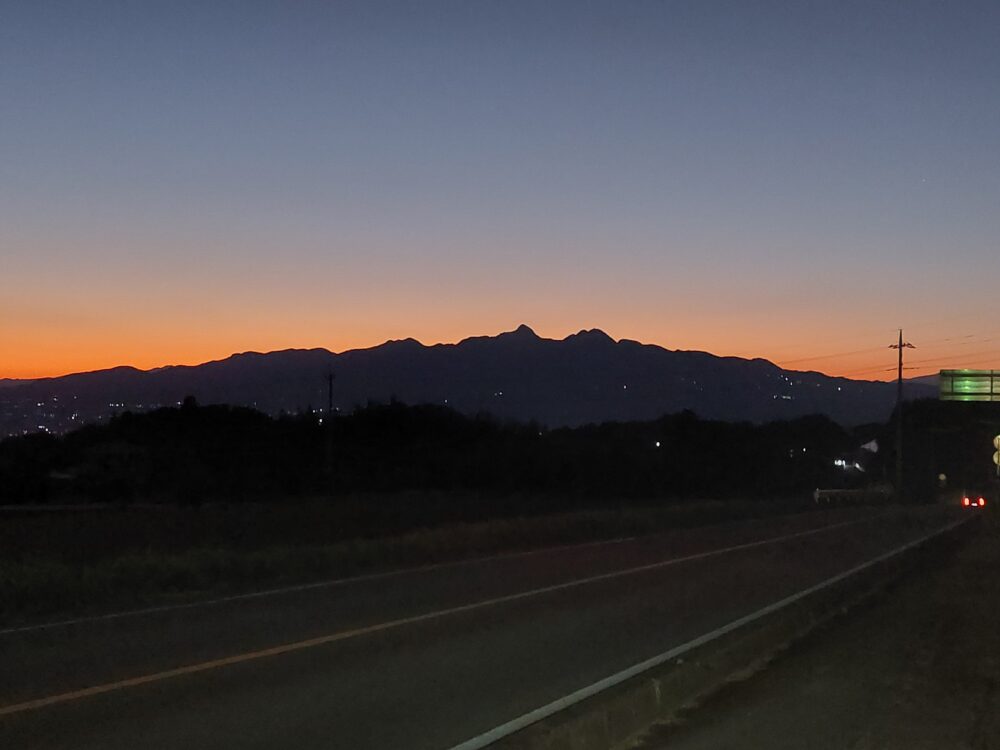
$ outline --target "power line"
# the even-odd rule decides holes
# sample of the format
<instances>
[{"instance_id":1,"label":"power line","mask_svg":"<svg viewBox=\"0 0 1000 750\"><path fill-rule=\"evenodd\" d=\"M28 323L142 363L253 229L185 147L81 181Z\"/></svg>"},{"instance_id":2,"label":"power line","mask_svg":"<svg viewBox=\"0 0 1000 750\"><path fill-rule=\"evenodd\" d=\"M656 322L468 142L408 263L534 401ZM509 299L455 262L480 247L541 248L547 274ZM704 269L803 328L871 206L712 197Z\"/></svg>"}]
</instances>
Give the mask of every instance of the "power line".
<instances>
[{"instance_id":1,"label":"power line","mask_svg":"<svg viewBox=\"0 0 1000 750\"><path fill-rule=\"evenodd\" d=\"M857 354L865 354L884 351L885 346L873 346L863 349L855 349L851 351L828 354L822 354L806 357L798 357L794 359L776 359L775 363L784 366L798 364L804 362L814 362L825 359L835 359L839 357L851 357ZM978 339L978 334L971 333L963 336L949 336L938 339L931 339L929 343L920 345L920 349L932 349L950 345L959 346L964 346L977 343L985 343L996 340L994 337L972 341L966 339ZM873 367L868 369L877 369Z\"/></svg>"},{"instance_id":2,"label":"power line","mask_svg":"<svg viewBox=\"0 0 1000 750\"><path fill-rule=\"evenodd\" d=\"M947 346L954 347L969 346L975 344L986 343L997 340L994 336L983 338L975 334L957 337L949 337L932 340L927 343L921 345L921 349L930 349L941 348Z\"/></svg>"},{"instance_id":3,"label":"power line","mask_svg":"<svg viewBox=\"0 0 1000 750\"><path fill-rule=\"evenodd\" d=\"M797 344L790 344L770 350L769 359L783 369L797 368L797 366L813 362L821 362L884 351L884 345L788 359L774 356L774 352L801 348L809 345L809 341ZM932 349L966 347L996 341L998 337L992 334L966 333L967 334L945 336L932 339L921 343L921 349ZM993 353L989 350L927 358L909 362L913 364L928 365L924 368L903 368L908 370L917 369L933 369L932 363L960 360L974 365L978 360L971 362L969 358ZM860 365L830 377L849 377L886 372L899 368L885 368L882 363L867 365ZM845 338L824 339L828 342L849 340ZM860 337L855 333L849 338L855 341ZM864 338L874 333L865 334Z\"/></svg>"},{"instance_id":4,"label":"power line","mask_svg":"<svg viewBox=\"0 0 1000 750\"><path fill-rule=\"evenodd\" d=\"M961 365L969 365L998 362L1000 358L1000 349L995 352L982 352L964 355L959 355L918 360L908 360L913 364L904 366L903 370L930 370L941 369L936 365L948 364L953 360L960 360ZM898 369L893 367L872 366L864 369L854 370L844 373L843 377L873 372L888 372ZM981 357L975 360L970 357Z\"/></svg>"},{"instance_id":5,"label":"power line","mask_svg":"<svg viewBox=\"0 0 1000 750\"><path fill-rule=\"evenodd\" d=\"M842 342L855 342L866 339L879 340L887 331L883 329L861 332L855 331L848 335L829 337L831 336L823 336L824 341L829 344L834 344ZM780 358L776 357L775 353L792 349L811 348L815 346L815 340L804 340L799 342L786 344L768 349L769 353L768 357L777 363ZM873 346L870 351L882 350L884 346ZM817 336L823 333L818 331ZM841 356L834 354L828 356ZM779 360L783 361L794 361L792 360Z\"/></svg>"},{"instance_id":6,"label":"power line","mask_svg":"<svg viewBox=\"0 0 1000 750\"><path fill-rule=\"evenodd\" d=\"M995 350L988 350L956 355L947 355L938 357L934 357L920 360L912 360L910 364L945 363L955 360L961 360L966 361L973 357L989 357L1000 356L1000 349Z\"/></svg>"},{"instance_id":7,"label":"power line","mask_svg":"<svg viewBox=\"0 0 1000 750\"><path fill-rule=\"evenodd\" d=\"M967 365L996 364L1000 361L1000 356L995 355L993 356L977 359L966 359L962 360L961 365ZM923 365L915 369L930 369L932 370L943 369L934 365ZM944 369L955 369L953 368L942 368ZM946 363L938 363L941 364L948 364Z\"/></svg>"},{"instance_id":8,"label":"power line","mask_svg":"<svg viewBox=\"0 0 1000 750\"><path fill-rule=\"evenodd\" d=\"M894 367L885 367L883 363L881 364L859 369L851 370L836 377L849 377L851 376L874 372L890 372L898 369Z\"/></svg>"},{"instance_id":9,"label":"power line","mask_svg":"<svg viewBox=\"0 0 1000 750\"><path fill-rule=\"evenodd\" d=\"M930 340L925 344L920 347L925 349L935 345L939 345L943 342L963 342L969 339L973 339L977 338L978 334L965 334L967 335L955 336L951 336Z\"/></svg>"},{"instance_id":10,"label":"power line","mask_svg":"<svg viewBox=\"0 0 1000 750\"><path fill-rule=\"evenodd\" d=\"M881 351L885 348L881 346L845 352L807 357L789 360L779 360L782 366L806 362L815 361L840 357L849 356L877 351Z\"/></svg>"}]
</instances>

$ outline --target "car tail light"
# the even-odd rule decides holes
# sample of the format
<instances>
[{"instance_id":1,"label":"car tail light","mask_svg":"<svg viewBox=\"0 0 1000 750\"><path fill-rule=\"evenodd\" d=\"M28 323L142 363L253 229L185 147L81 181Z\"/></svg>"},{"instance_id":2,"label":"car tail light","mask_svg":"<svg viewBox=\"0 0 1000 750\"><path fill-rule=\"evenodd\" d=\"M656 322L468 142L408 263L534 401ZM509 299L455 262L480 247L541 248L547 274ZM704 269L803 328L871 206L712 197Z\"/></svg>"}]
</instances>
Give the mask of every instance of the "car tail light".
<instances>
[{"instance_id":1,"label":"car tail light","mask_svg":"<svg viewBox=\"0 0 1000 750\"><path fill-rule=\"evenodd\" d=\"M985 501L983 497L980 497L978 500L978 505L982 507L983 506L985 506Z\"/></svg>"},{"instance_id":2,"label":"car tail light","mask_svg":"<svg viewBox=\"0 0 1000 750\"><path fill-rule=\"evenodd\" d=\"M964 507L965 505L966 507L970 505L970 500L968 497L964 497L962 502Z\"/></svg>"}]
</instances>

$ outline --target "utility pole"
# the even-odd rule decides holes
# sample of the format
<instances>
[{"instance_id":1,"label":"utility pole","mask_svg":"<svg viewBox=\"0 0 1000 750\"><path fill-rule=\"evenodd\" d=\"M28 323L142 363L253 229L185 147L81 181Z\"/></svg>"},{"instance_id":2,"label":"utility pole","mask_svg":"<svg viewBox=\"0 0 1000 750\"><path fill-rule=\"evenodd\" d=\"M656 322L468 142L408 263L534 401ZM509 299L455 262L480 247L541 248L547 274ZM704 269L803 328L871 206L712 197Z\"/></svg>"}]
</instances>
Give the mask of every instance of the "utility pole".
<instances>
[{"instance_id":1,"label":"utility pole","mask_svg":"<svg viewBox=\"0 0 1000 750\"><path fill-rule=\"evenodd\" d=\"M890 345L889 348L898 350L897 400L896 409L896 482L895 482L897 501L902 498L903 464L902 454L903 444L903 349L908 348L915 348L911 343L903 341L903 330L899 329L897 344Z\"/></svg>"},{"instance_id":2,"label":"utility pole","mask_svg":"<svg viewBox=\"0 0 1000 750\"><path fill-rule=\"evenodd\" d=\"M332 417L333 407L333 385L334 375L332 371L329 371L327 375L328 393L328 399L327 418Z\"/></svg>"}]
</instances>

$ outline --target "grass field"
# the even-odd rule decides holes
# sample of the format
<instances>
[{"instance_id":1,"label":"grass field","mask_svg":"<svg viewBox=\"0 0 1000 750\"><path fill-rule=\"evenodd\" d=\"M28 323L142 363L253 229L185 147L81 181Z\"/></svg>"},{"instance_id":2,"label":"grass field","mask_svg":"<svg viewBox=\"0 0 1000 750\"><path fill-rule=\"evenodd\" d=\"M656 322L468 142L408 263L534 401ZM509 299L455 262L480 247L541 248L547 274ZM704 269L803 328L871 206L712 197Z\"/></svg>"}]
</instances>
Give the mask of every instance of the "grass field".
<instances>
[{"instance_id":1,"label":"grass field","mask_svg":"<svg viewBox=\"0 0 1000 750\"><path fill-rule=\"evenodd\" d=\"M178 508L168 506L44 512L6 512L0 515L0 622L6 626L51 617L196 598L397 568L555 545L639 535L674 528L689 527L789 512L789 504L750 502L693 502L666 506L594 510L446 524L432 528L410 526L405 512L396 512L382 536L370 531L379 518L364 518L364 501L349 504L309 503ZM414 496L393 500L418 506L428 499Z\"/></svg>"}]
</instances>

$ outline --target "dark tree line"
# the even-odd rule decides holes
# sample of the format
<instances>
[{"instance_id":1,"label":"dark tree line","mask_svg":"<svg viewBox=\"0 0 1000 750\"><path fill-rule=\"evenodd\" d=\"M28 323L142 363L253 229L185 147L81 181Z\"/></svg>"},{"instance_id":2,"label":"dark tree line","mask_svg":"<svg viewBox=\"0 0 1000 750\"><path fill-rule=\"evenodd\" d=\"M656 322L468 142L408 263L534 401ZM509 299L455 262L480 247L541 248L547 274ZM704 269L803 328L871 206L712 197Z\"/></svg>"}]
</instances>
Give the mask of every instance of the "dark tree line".
<instances>
[{"instance_id":1,"label":"dark tree line","mask_svg":"<svg viewBox=\"0 0 1000 750\"><path fill-rule=\"evenodd\" d=\"M347 415L320 420L313 415L272 418L250 409L189 403L138 415L126 413L101 426L87 426L64 436L32 435L0 441L0 502L11 503L78 501L199 503L209 501L234 502L308 496L342 497L354 493L392 493L407 490L463 491L501 496L529 492L564 497L578 503L607 499L805 497L816 487L843 483L843 473L834 469L833 458L855 448L857 438L828 419L819 416L762 425L705 421L686 411L650 422L612 423L547 431L534 424L503 424L487 416L469 417L439 406L370 405Z\"/></svg>"}]
</instances>

